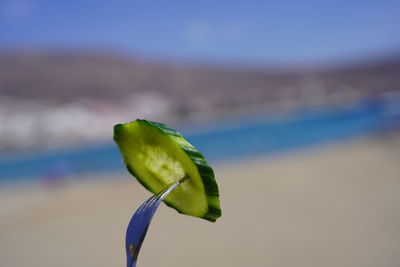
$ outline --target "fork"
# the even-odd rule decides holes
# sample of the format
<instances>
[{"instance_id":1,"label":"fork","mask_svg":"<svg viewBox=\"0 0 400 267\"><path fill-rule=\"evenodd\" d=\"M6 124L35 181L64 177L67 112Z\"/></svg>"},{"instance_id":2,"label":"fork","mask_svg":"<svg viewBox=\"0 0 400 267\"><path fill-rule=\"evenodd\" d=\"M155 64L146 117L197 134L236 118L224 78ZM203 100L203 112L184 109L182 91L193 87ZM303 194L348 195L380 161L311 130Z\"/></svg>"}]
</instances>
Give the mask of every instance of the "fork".
<instances>
[{"instance_id":1,"label":"fork","mask_svg":"<svg viewBox=\"0 0 400 267\"><path fill-rule=\"evenodd\" d=\"M158 207L167 195L171 192L180 184L186 179L186 175L185 177L170 185L160 192L156 194L151 197L140 206L136 211L132 217L128 225L126 235L126 247L127 263L127 267L136 267L136 264L139 252L144 239L151 221Z\"/></svg>"}]
</instances>

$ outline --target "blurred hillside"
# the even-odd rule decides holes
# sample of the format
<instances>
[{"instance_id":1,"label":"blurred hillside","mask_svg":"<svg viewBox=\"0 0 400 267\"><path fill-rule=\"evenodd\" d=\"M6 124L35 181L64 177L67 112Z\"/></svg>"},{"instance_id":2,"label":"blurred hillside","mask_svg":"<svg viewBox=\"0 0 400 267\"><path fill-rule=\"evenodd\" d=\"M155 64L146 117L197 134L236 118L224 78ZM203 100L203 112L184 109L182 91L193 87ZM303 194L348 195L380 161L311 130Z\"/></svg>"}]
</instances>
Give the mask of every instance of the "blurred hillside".
<instances>
[{"instance_id":1,"label":"blurred hillside","mask_svg":"<svg viewBox=\"0 0 400 267\"><path fill-rule=\"evenodd\" d=\"M400 90L400 57L391 59L329 68L303 68L286 70L266 69L246 66L233 68L228 66L183 64L137 60L114 54L78 53L10 53L2 52L0 58L0 149L9 149L77 143L86 140L94 141L110 138L112 125L142 117L166 121L178 121L238 114L245 112L286 112L306 107L336 107L347 103L378 96L387 92Z\"/></svg>"}]
</instances>

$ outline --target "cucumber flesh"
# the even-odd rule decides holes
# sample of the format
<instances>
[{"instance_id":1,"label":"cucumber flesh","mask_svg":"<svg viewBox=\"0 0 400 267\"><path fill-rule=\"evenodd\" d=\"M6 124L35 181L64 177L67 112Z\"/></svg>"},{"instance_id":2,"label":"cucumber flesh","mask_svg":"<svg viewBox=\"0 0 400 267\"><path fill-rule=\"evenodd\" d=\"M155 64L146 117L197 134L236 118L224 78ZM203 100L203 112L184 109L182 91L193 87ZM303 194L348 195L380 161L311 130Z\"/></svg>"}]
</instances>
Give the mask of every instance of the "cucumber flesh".
<instances>
[{"instance_id":1,"label":"cucumber flesh","mask_svg":"<svg viewBox=\"0 0 400 267\"><path fill-rule=\"evenodd\" d=\"M124 162L129 172L135 176L140 183L152 193L157 193L169 185L182 178L186 178L184 182L172 192L168 196L164 201L169 206L175 209L180 213L205 219L213 222L221 216L218 187L214 177L214 172L200 152L186 140L176 131L163 124L146 120L137 120L132 122L124 124L119 124L114 126L114 138L123 156Z\"/></svg>"}]
</instances>

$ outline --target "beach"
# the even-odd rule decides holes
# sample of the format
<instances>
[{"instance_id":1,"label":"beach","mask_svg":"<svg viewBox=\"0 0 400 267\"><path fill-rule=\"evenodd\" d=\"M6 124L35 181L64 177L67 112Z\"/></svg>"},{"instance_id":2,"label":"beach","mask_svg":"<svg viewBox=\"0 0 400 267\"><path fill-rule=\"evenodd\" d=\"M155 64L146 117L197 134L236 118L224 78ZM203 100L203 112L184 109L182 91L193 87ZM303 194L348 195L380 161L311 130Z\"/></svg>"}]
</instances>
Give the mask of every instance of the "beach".
<instances>
[{"instance_id":1,"label":"beach","mask_svg":"<svg viewBox=\"0 0 400 267\"><path fill-rule=\"evenodd\" d=\"M366 267L400 266L400 134L372 136L325 144L310 148L267 156L250 157L217 163L214 167L221 193L222 216L216 223L181 215L164 205L160 207L150 227L139 257L138 266L188 266L192 267L215 266L275 266L284 267L337 266ZM133 212L150 194L127 173L122 174L106 173L100 175L77 177L72 181L53 185L38 183L6 185L0 189L0 267L32 266L48 267L81 266L122 266L126 265L124 242L126 226Z\"/></svg>"}]
</instances>

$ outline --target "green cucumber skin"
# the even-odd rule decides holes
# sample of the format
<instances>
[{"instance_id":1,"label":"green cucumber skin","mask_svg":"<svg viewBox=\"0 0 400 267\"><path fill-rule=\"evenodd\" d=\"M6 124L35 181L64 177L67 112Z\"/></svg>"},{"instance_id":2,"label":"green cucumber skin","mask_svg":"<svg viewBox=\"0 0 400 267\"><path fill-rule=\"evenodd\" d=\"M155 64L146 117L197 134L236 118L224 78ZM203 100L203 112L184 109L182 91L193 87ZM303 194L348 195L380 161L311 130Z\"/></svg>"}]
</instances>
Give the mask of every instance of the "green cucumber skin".
<instances>
[{"instance_id":1,"label":"green cucumber skin","mask_svg":"<svg viewBox=\"0 0 400 267\"><path fill-rule=\"evenodd\" d=\"M213 170L207 162L204 157L194 146L190 145L184 145L178 144L181 148L186 154L195 164L199 173L200 177L202 178L205 190L206 195L209 196L219 197L219 191L218 186L216 182ZM204 219L214 222L222 215L220 207L219 202L213 203L208 202L209 206L208 213L203 216ZM161 123L144 120L139 120L145 122L159 129L164 133L168 135L183 139L185 141L184 137L177 131Z\"/></svg>"},{"instance_id":2,"label":"green cucumber skin","mask_svg":"<svg viewBox=\"0 0 400 267\"><path fill-rule=\"evenodd\" d=\"M138 119L137 122L147 124L156 128L166 135L182 140L184 144L178 144L185 153L194 163L203 182L206 195L209 197L208 202L208 211L202 218L209 221L214 222L222 215L220 207L219 198L219 191L218 186L216 182L213 170L207 162L204 157L195 147L188 143L180 133L164 124L156 122L145 120ZM132 168L127 165L126 166L129 172L136 177L138 177ZM124 127L121 123L114 126L114 133L118 131L120 127ZM166 205L177 210L179 213L183 213L181 211L166 201L164 201ZM151 191L148 185L143 181L137 179L145 188ZM116 139L114 134L114 140ZM212 201L209 199L212 198Z\"/></svg>"}]
</instances>

